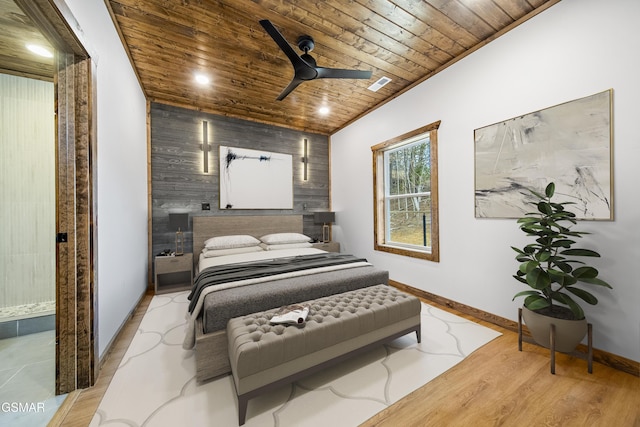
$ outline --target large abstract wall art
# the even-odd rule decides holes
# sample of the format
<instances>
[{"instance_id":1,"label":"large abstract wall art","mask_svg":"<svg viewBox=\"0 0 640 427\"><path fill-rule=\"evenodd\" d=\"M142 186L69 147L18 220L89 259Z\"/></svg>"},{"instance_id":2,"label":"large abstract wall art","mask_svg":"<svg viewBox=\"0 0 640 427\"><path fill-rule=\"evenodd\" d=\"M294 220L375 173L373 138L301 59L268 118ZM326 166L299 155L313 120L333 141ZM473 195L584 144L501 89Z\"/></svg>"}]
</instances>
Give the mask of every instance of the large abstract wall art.
<instances>
[{"instance_id":1,"label":"large abstract wall art","mask_svg":"<svg viewBox=\"0 0 640 427\"><path fill-rule=\"evenodd\" d=\"M545 185L552 181L556 184L556 200L575 202L567 208L580 219L608 220L613 218L611 166L612 138L612 89L568 102L481 128L474 131L475 149L475 216L479 218L516 218L535 209L530 203L528 188L544 193Z\"/></svg>"},{"instance_id":2,"label":"large abstract wall art","mask_svg":"<svg viewBox=\"0 0 640 427\"><path fill-rule=\"evenodd\" d=\"M268 152L248 149L220 146L220 209L293 209L293 172L292 155Z\"/></svg>"}]
</instances>

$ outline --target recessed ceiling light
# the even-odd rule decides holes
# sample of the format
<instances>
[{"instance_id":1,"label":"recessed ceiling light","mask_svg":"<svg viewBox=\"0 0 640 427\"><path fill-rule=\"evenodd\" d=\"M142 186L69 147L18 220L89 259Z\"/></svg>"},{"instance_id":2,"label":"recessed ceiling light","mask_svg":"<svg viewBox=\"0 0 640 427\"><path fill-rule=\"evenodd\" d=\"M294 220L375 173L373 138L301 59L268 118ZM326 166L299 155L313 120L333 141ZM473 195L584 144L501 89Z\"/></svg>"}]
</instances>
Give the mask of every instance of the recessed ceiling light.
<instances>
[{"instance_id":1,"label":"recessed ceiling light","mask_svg":"<svg viewBox=\"0 0 640 427\"><path fill-rule=\"evenodd\" d=\"M318 111L320 115L327 115L330 111L329 107L325 106L321 107L320 107Z\"/></svg>"},{"instance_id":2,"label":"recessed ceiling light","mask_svg":"<svg viewBox=\"0 0 640 427\"><path fill-rule=\"evenodd\" d=\"M52 53L47 49L41 46L32 44L29 44L25 46L32 52L37 54L38 55L49 58L53 57L53 53Z\"/></svg>"},{"instance_id":3,"label":"recessed ceiling light","mask_svg":"<svg viewBox=\"0 0 640 427\"><path fill-rule=\"evenodd\" d=\"M205 85L209 83L210 82L210 78L207 76L203 74L196 74L195 76L195 80L200 84Z\"/></svg>"}]
</instances>

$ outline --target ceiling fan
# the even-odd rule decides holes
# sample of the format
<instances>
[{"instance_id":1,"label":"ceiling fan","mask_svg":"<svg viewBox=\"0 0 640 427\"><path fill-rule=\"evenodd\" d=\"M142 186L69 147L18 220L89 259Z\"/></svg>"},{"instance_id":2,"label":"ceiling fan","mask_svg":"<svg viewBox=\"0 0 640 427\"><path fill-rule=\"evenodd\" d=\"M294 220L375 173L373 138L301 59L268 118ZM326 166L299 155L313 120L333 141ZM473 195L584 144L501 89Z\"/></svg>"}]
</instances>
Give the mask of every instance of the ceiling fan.
<instances>
[{"instance_id":1,"label":"ceiling fan","mask_svg":"<svg viewBox=\"0 0 640 427\"><path fill-rule=\"evenodd\" d=\"M299 85L303 82L320 78L355 79L370 79L373 72L369 71L331 68L318 67L314 58L308 52L312 51L315 44L313 38L307 35L303 35L298 38L297 43L298 47L305 53L298 55L282 35L269 20L260 20L259 22L289 59L293 66L294 70L294 75L293 79L277 98L280 102Z\"/></svg>"}]
</instances>

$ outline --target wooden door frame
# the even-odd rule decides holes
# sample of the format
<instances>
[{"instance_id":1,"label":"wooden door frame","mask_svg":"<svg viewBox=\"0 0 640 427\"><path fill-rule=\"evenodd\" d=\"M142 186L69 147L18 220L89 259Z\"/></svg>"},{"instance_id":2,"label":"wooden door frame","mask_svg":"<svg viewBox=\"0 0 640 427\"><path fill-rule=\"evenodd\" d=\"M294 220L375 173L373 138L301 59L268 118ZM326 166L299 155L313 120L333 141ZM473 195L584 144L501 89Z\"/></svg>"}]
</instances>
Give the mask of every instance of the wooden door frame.
<instances>
[{"instance_id":1,"label":"wooden door frame","mask_svg":"<svg viewBox=\"0 0 640 427\"><path fill-rule=\"evenodd\" d=\"M56 146L56 387L56 394L62 394L93 385L97 377L98 357L98 341L95 335L98 329L98 319L96 269L97 264L96 201L96 129L95 62L85 46L81 29L64 0L15 0L17 4L40 30L56 50L54 75Z\"/></svg>"}]
</instances>

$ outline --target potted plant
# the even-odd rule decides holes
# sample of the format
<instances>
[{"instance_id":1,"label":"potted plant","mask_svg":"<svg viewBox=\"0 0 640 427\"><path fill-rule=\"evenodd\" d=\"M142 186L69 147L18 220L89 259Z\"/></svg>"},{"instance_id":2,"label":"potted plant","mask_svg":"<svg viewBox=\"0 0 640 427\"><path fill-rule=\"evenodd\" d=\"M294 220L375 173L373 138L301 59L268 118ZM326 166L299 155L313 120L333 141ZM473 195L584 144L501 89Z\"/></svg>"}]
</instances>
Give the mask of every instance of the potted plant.
<instances>
[{"instance_id":1,"label":"potted plant","mask_svg":"<svg viewBox=\"0 0 640 427\"><path fill-rule=\"evenodd\" d=\"M532 289L519 292L512 298L524 297L523 318L534 339L539 344L549 348L549 327L552 322L556 327L556 350L570 353L583 339L587 331L587 324L583 310L576 298L592 305L598 304L597 298L589 292L579 287L579 283L612 288L609 284L598 277L599 271L575 257L600 257L599 253L589 249L575 248L576 239L590 233L574 230L570 228L577 223L574 213L565 210L565 206L574 202L552 202L555 190L554 182L547 184L544 196L533 190L529 190L537 200L530 203L537 207L537 212L528 213L517 221L520 225L520 229L535 240L521 249L512 246L513 251L517 252L516 259L520 264L514 278Z\"/></svg>"}]
</instances>

